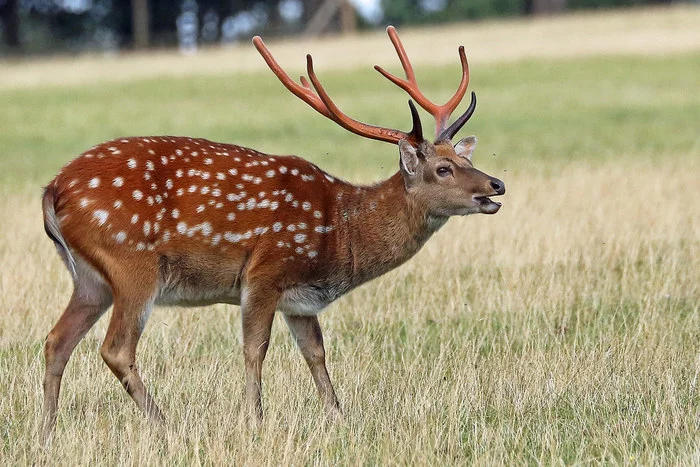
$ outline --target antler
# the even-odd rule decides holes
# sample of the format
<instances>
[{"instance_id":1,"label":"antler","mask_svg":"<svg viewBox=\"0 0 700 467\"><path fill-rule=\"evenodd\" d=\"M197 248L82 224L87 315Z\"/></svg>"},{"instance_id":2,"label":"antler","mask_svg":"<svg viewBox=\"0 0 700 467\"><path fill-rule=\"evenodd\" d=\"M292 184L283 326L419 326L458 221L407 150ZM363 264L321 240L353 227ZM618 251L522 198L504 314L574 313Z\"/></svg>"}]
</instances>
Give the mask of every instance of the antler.
<instances>
[{"instance_id":1,"label":"antler","mask_svg":"<svg viewBox=\"0 0 700 467\"><path fill-rule=\"evenodd\" d=\"M404 138L415 144L423 142L422 128L418 113L413 103L409 101L413 123L412 130L408 133L393 129L380 127L363 123L353 119L342 112L333 102L323 87L315 74L311 55L307 55L307 73L316 92L315 94L305 77L300 77L301 85L295 82L281 67L276 61L259 36L253 37L253 43L266 62L269 67L287 89L318 112L348 130L363 137L388 142L395 144Z\"/></svg>"},{"instance_id":2,"label":"antler","mask_svg":"<svg viewBox=\"0 0 700 467\"><path fill-rule=\"evenodd\" d=\"M447 134L447 123L452 113L460 103L466 92L469 81L469 67L463 45L459 47L460 60L462 67L462 78L455 94L444 104L440 106L432 102L420 91L413 68L402 44L394 27L388 25L387 32L400 60L407 79L399 78L389 73L378 65L374 68L385 77L404 90L424 109L434 117L436 122L436 140L443 139L450 139L469 118L473 112L476 104L475 95L472 91L472 101L467 111L456 121L462 121L454 130L451 126L451 136L444 138Z\"/></svg>"}]
</instances>

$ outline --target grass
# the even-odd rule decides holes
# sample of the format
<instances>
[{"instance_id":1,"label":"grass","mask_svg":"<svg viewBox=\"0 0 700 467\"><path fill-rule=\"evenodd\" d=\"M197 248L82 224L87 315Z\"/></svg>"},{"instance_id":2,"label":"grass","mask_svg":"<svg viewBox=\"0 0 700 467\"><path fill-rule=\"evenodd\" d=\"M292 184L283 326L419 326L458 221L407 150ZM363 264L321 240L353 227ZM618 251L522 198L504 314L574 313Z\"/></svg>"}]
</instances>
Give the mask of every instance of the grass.
<instances>
[{"instance_id":1,"label":"grass","mask_svg":"<svg viewBox=\"0 0 700 467\"><path fill-rule=\"evenodd\" d=\"M346 134L289 96L269 74L245 73L150 78L143 80L0 90L0 106L9 123L0 134L0 217L5 220L0 236L0 378L6 391L0 402L0 457L12 464L176 463L299 464L513 464L530 463L699 464L700 395L697 385L700 372L700 189L700 149L696 125L700 103L700 55L697 51L650 57L633 55L527 59L515 62L485 63L471 70L480 105L467 130L480 136L476 165L506 181L508 192L498 215L453 219L409 263L342 298L322 315L330 371L346 414L343 422L327 424L306 367L280 319L275 324L263 378L266 421L258 432L246 428L242 410L243 370L238 309L226 306L154 311L139 348L139 362L146 381L170 421L165 429L150 428L98 356L108 320L102 319L77 348L64 376L56 440L48 451L38 446L43 365L42 340L59 315L70 293L70 281L42 228L38 192L64 162L96 142L125 134L187 134L243 144L270 152L297 153L346 178L363 182L384 178L396 170L396 148ZM409 120L404 97L367 70L326 71L319 63L318 72L341 107L363 120L404 128ZM455 84L456 66L416 70L428 96L446 97Z\"/></svg>"}]
</instances>

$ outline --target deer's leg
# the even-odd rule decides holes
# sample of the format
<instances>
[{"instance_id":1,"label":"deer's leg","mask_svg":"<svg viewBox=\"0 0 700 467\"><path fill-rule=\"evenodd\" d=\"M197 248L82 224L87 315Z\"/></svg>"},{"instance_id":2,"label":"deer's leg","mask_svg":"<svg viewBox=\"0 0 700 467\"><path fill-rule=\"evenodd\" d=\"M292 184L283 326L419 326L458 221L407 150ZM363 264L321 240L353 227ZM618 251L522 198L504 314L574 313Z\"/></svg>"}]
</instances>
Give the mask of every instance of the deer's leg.
<instances>
[{"instance_id":1,"label":"deer's leg","mask_svg":"<svg viewBox=\"0 0 700 467\"><path fill-rule=\"evenodd\" d=\"M308 365L322 401L326 412L330 417L335 418L340 414L340 407L325 364L325 352L322 333L317 316L299 316L284 314L285 320L302 354Z\"/></svg>"},{"instance_id":2,"label":"deer's leg","mask_svg":"<svg viewBox=\"0 0 700 467\"><path fill-rule=\"evenodd\" d=\"M45 364L44 393L42 431L42 437L44 444L49 441L55 426L60 388L63 373L66 366L74 349L87 332L98 320L111 305L112 297L109 287L92 273L87 271L78 264L78 272L73 293L68 305L63 313L47 337L44 346Z\"/></svg>"},{"instance_id":3,"label":"deer's leg","mask_svg":"<svg viewBox=\"0 0 700 467\"><path fill-rule=\"evenodd\" d=\"M127 292L115 293L113 311L106 337L101 348L102 358L140 409L144 412L150 421L159 422L164 421L164 417L148 392L139 374L136 362L136 348L142 332L153 305L153 291L141 286L138 290L131 290Z\"/></svg>"},{"instance_id":4,"label":"deer's leg","mask_svg":"<svg viewBox=\"0 0 700 467\"><path fill-rule=\"evenodd\" d=\"M250 283L244 291L241 304L243 341L246 378L245 396L248 413L251 420L258 423L262 420L261 379L262 366L269 344L272 325L276 308L280 294L274 287L263 284Z\"/></svg>"}]
</instances>

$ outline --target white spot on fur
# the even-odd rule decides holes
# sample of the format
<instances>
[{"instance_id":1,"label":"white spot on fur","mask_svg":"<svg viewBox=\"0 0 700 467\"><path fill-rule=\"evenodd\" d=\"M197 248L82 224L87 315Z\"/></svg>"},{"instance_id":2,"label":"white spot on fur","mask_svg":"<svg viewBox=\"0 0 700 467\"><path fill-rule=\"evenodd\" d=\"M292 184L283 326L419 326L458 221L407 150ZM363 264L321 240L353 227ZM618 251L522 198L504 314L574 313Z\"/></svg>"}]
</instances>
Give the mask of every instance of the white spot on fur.
<instances>
[{"instance_id":1,"label":"white spot on fur","mask_svg":"<svg viewBox=\"0 0 700 467\"><path fill-rule=\"evenodd\" d=\"M121 244L122 243L126 240L127 236L126 232L122 231L119 231L115 236L115 238L116 242Z\"/></svg>"},{"instance_id":2,"label":"white spot on fur","mask_svg":"<svg viewBox=\"0 0 700 467\"><path fill-rule=\"evenodd\" d=\"M107 211L103 210L95 210L93 213L93 218L97 219L98 225L104 225L106 222L109 215Z\"/></svg>"},{"instance_id":3,"label":"white spot on fur","mask_svg":"<svg viewBox=\"0 0 700 467\"><path fill-rule=\"evenodd\" d=\"M127 162L127 166L131 169L132 169L136 168L137 164L136 160L134 158L130 158Z\"/></svg>"},{"instance_id":4,"label":"white spot on fur","mask_svg":"<svg viewBox=\"0 0 700 467\"><path fill-rule=\"evenodd\" d=\"M97 188L100 184L100 180L98 177L94 177L89 181L88 186L90 188Z\"/></svg>"},{"instance_id":5,"label":"white spot on fur","mask_svg":"<svg viewBox=\"0 0 700 467\"><path fill-rule=\"evenodd\" d=\"M299 233L294 235L294 241L297 243L301 243L305 242L307 237L306 234Z\"/></svg>"},{"instance_id":6,"label":"white spot on fur","mask_svg":"<svg viewBox=\"0 0 700 467\"><path fill-rule=\"evenodd\" d=\"M143 197L143 193L139 190L135 190L132 192L132 196L136 201L141 200Z\"/></svg>"},{"instance_id":7,"label":"white spot on fur","mask_svg":"<svg viewBox=\"0 0 700 467\"><path fill-rule=\"evenodd\" d=\"M137 214L133 214L131 218L131 224L136 224L139 218L139 215Z\"/></svg>"},{"instance_id":8,"label":"white spot on fur","mask_svg":"<svg viewBox=\"0 0 700 467\"><path fill-rule=\"evenodd\" d=\"M281 230L282 230L283 225L281 222L277 222L273 224L272 228L274 232L278 232Z\"/></svg>"},{"instance_id":9,"label":"white spot on fur","mask_svg":"<svg viewBox=\"0 0 700 467\"><path fill-rule=\"evenodd\" d=\"M118 208L122 207L123 203L121 200L116 200L113 205L115 209L120 209Z\"/></svg>"},{"instance_id":10,"label":"white spot on fur","mask_svg":"<svg viewBox=\"0 0 700 467\"><path fill-rule=\"evenodd\" d=\"M112 183L114 187L119 187L123 186L124 182L124 181L123 177L117 177L115 178L114 178Z\"/></svg>"}]
</instances>

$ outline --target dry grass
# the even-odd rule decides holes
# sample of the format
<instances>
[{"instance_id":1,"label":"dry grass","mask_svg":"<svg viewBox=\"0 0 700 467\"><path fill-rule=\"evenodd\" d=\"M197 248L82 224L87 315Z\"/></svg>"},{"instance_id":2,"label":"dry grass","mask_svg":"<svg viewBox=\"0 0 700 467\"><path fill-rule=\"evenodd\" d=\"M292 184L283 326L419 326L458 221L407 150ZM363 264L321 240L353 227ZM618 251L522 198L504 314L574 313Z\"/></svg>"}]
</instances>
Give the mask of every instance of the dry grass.
<instances>
[{"instance_id":1,"label":"dry grass","mask_svg":"<svg viewBox=\"0 0 700 467\"><path fill-rule=\"evenodd\" d=\"M448 27L401 30L401 37L415 64L442 65L455 63L457 45L464 44L472 65L484 63L540 58L627 54L640 55L656 55L700 50L700 8L689 5L679 5L671 8L639 9L587 13L529 20L507 20L458 24ZM265 64L251 45L245 42L235 47L202 49L196 56L184 56L172 51L132 54L28 60L2 65L0 76L0 89L6 89L53 85L71 85L109 81L129 81L134 79L162 76L223 75L235 72L252 72L264 69ZM349 37L325 38L318 40L298 40L281 43L272 41L268 44L284 66L302 71L304 54L311 52L320 67L344 69L369 66L376 63L390 66L396 63L395 53L383 31ZM436 37L443 46L435 47Z\"/></svg>"},{"instance_id":2,"label":"dry grass","mask_svg":"<svg viewBox=\"0 0 700 467\"><path fill-rule=\"evenodd\" d=\"M43 367L42 342L70 296L70 280L40 225L39 187L58 166L84 147L117 134L183 133L248 144L272 151L294 151L349 179L366 181L391 172L396 161L395 150L342 133L284 94L272 78L259 75L203 76L50 89L6 89L0 96L0 106L13 123L0 132L0 219L0 379L5 390L0 400L0 459L11 464L361 464L699 464L700 288L700 146L693 123L700 103L698 53L659 57L586 58L579 61L551 59L474 67L481 105L471 127L480 137L476 165L504 179L509 189L498 215L453 219L406 265L342 298L322 315L330 370L346 413L343 422L327 424L305 365L280 319L276 321L263 379L266 420L260 431L247 430L242 418L243 369L238 308L221 306L189 310L158 309L153 313L138 352L144 378L170 421L163 429L148 426L98 355L108 320L102 319L76 349L65 375L55 444L45 451L38 444ZM387 86L373 89L365 72L329 73L329 87L352 114L371 121L401 121L406 101ZM644 12L582 17L602 25L634 17L652 31L684 23L697 9L668 9L654 21ZM424 79L431 94L453 88L453 75L444 68ZM511 23L504 31L533 29L538 23ZM114 61L135 70L142 57ZM56 69L75 84L65 63ZM551 24L576 23L577 18L559 18Z\"/></svg>"},{"instance_id":3,"label":"dry grass","mask_svg":"<svg viewBox=\"0 0 700 467\"><path fill-rule=\"evenodd\" d=\"M242 420L242 365L238 311L221 306L199 311L161 309L154 312L140 348L141 367L170 421L164 430L149 428L99 358L98 348L107 327L103 319L77 350L66 374L56 444L45 454L35 445L40 411L42 364L40 341L69 297L69 280L41 229L37 197L14 196L2 202L0 215L14 228L1 234L4 273L0 338L3 343L0 375L10 393L0 403L0 414L8 423L3 453L19 463L29 463L47 456L77 463L191 462L264 464L313 463L496 463L526 460L537 462L698 462L698 446L699 296L697 279L700 268L700 190L691 189L682 197L669 197L669 186L690 187L696 183L700 164L667 162L660 166L627 161L594 168L572 164L559 175L512 173L508 177L510 196L498 216L452 220L410 263L342 299L323 315L331 370L346 412L345 421L327 427L307 371L279 319L276 325L264 377L267 422L258 434L247 430Z\"/></svg>"}]
</instances>

